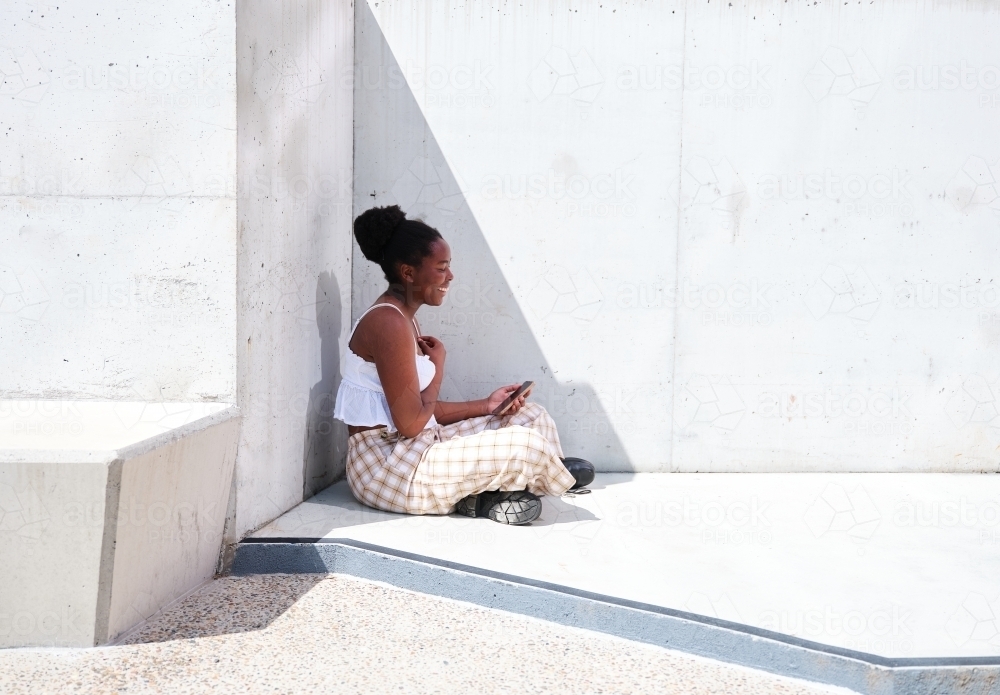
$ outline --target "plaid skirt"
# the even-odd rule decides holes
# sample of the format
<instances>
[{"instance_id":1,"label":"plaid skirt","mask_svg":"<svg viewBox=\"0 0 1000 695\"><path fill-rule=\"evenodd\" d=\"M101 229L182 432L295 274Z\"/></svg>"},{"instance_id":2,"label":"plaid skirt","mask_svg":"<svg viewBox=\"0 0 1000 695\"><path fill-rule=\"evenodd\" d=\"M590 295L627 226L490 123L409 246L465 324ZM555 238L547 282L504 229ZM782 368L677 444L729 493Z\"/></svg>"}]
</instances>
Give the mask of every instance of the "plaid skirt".
<instances>
[{"instance_id":1,"label":"plaid skirt","mask_svg":"<svg viewBox=\"0 0 1000 695\"><path fill-rule=\"evenodd\" d=\"M563 455L555 424L543 406L529 401L516 413L498 418L491 415L467 419L448 425L438 425L425 429L414 438L405 438L384 428L364 431L349 437L346 476L352 492L361 503L382 510L400 513L442 515L451 513L457 502L469 495L491 490L527 490L537 495L561 495L576 482L560 460Z\"/></svg>"}]
</instances>

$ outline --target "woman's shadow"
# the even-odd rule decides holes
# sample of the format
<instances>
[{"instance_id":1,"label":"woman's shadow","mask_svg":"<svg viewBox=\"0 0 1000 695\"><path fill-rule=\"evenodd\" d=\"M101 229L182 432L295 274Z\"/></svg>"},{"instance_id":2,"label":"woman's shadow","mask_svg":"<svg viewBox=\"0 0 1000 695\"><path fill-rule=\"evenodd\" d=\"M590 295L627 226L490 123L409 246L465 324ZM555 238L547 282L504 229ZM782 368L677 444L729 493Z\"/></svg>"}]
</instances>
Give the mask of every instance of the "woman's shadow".
<instances>
[{"instance_id":1,"label":"woman's shadow","mask_svg":"<svg viewBox=\"0 0 1000 695\"><path fill-rule=\"evenodd\" d=\"M305 427L303 457L303 499L307 499L342 477L345 469L347 433L345 425L334 419L333 415L336 393L341 380L339 339L340 335L342 306L340 286L335 276L329 272L322 272L318 278L316 288L316 321L321 344L321 378L310 390Z\"/></svg>"}]
</instances>

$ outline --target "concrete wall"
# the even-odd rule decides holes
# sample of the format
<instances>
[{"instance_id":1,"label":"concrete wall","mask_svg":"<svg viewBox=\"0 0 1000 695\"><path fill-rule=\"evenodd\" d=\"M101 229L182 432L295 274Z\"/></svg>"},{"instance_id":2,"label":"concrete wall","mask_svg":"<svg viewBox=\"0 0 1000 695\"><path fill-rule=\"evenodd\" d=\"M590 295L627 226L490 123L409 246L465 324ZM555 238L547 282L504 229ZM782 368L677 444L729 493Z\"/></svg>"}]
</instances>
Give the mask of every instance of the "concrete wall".
<instances>
[{"instance_id":1,"label":"concrete wall","mask_svg":"<svg viewBox=\"0 0 1000 695\"><path fill-rule=\"evenodd\" d=\"M605 470L994 470L996 466L1000 301L991 271L997 257L998 148L990 138L1000 103L996 56L987 39L998 29L998 13L988 3L751 4L537 3L495 9L489 3L329 2L139 4L111 12L97 2L58 7L16 0L0 8L0 123L0 355L0 393L6 397L238 402L245 417L227 526L230 539L264 523L342 472L344 434L329 416L349 321L381 291L379 271L363 260L351 272L350 219L373 204L397 203L437 225L453 245L457 278L446 308L423 312L423 327L450 347L445 395L472 399L503 383L535 378L538 397L558 420L568 453L590 456ZM351 118L358 174L352 175Z\"/></svg>"},{"instance_id":2,"label":"concrete wall","mask_svg":"<svg viewBox=\"0 0 1000 695\"><path fill-rule=\"evenodd\" d=\"M240 196L238 255L238 401L243 417L229 528L230 541L268 521L331 482L343 471L347 431L332 419L333 401L340 379L340 347L349 323L350 300L352 153L351 149L352 89L340 77L353 61L353 9L348 2L329 0L256 0L237 4L237 68L239 103L239 178L247 194Z\"/></svg>"},{"instance_id":3,"label":"concrete wall","mask_svg":"<svg viewBox=\"0 0 1000 695\"><path fill-rule=\"evenodd\" d=\"M0 394L9 398L100 398L137 401L238 401L244 416L235 484L229 502L227 533L230 540L276 516L333 480L343 466L343 434L332 421L332 397L339 380L339 342L349 318L352 90L337 78L353 61L353 9L348 1L137 4L113 9L94 1L65 6L15 0L0 7L0 124L0 354L4 355Z\"/></svg>"},{"instance_id":4,"label":"concrete wall","mask_svg":"<svg viewBox=\"0 0 1000 695\"><path fill-rule=\"evenodd\" d=\"M356 4L355 215L375 204L397 204L437 226L453 246L456 287L443 309L421 311L424 331L441 336L449 350L446 389L452 397L479 397L497 383L538 379L538 397L554 414L569 454L586 455L607 471L998 470L1000 381L995 356L1000 340L1000 282L997 278L1000 153L994 134L1000 107L1000 59L991 41L1000 27L997 7L981 2L777 3L606 3L565 1L507 4L384 0ZM354 269L353 315L369 305L384 285L377 267L359 260Z\"/></svg>"},{"instance_id":5,"label":"concrete wall","mask_svg":"<svg viewBox=\"0 0 1000 695\"><path fill-rule=\"evenodd\" d=\"M0 392L8 397L70 397L139 400L233 400L235 396L236 264L236 89L234 69L235 16L232 7L223 3L133 3L113 9L101 2L57 4L11 0L0 7L0 119L4 133L0 146L0 352L4 357Z\"/></svg>"}]
</instances>

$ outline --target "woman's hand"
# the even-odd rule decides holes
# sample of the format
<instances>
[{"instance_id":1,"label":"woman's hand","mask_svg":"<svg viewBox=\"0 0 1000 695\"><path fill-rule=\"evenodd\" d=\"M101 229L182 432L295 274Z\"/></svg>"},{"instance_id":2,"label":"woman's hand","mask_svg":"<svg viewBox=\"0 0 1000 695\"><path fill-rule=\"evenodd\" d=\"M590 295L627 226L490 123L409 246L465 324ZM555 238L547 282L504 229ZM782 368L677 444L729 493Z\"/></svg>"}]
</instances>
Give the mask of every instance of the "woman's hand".
<instances>
[{"instance_id":1,"label":"woman's hand","mask_svg":"<svg viewBox=\"0 0 1000 695\"><path fill-rule=\"evenodd\" d=\"M487 414L491 413L505 401L507 397L516 391L520 387L520 383L511 385L503 386L494 391L487 399ZM521 394L506 412L505 415L513 414L520 410L523 406L526 400L527 394Z\"/></svg>"},{"instance_id":2,"label":"woman's hand","mask_svg":"<svg viewBox=\"0 0 1000 695\"><path fill-rule=\"evenodd\" d=\"M431 336L420 336L417 340L422 351L429 357L431 361L439 371L443 368L445 360L446 351L441 341Z\"/></svg>"}]
</instances>

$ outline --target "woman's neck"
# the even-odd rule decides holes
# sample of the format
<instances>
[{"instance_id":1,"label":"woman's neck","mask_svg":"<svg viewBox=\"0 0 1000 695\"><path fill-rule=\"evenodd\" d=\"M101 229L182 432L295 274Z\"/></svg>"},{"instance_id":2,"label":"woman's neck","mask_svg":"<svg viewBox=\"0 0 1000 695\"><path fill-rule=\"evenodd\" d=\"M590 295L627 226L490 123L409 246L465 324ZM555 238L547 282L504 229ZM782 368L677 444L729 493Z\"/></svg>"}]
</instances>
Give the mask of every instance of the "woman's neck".
<instances>
[{"instance_id":1,"label":"woman's neck","mask_svg":"<svg viewBox=\"0 0 1000 695\"><path fill-rule=\"evenodd\" d=\"M399 303L401 309L406 314L408 318L413 319L417 310L423 304L413 296L413 293L408 292L401 287L395 285L391 285L383 294L383 297L394 300ZM411 301L407 302L407 295L410 295Z\"/></svg>"}]
</instances>

